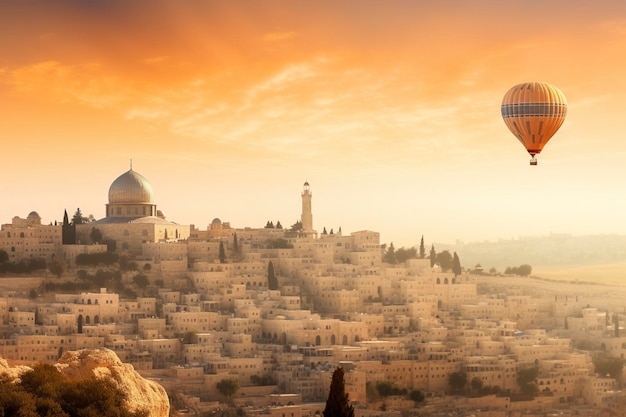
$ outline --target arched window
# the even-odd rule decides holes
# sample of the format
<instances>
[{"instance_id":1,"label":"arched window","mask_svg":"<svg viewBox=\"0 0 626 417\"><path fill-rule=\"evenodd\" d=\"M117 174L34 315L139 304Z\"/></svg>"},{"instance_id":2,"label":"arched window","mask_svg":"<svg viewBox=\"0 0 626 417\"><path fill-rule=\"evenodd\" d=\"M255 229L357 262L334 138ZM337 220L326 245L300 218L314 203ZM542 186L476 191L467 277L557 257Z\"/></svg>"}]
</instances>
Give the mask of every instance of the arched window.
<instances>
[{"instance_id":1,"label":"arched window","mask_svg":"<svg viewBox=\"0 0 626 417\"><path fill-rule=\"evenodd\" d=\"M315 339L315 345L319 346L320 344L321 346L321 338L318 334Z\"/></svg>"}]
</instances>

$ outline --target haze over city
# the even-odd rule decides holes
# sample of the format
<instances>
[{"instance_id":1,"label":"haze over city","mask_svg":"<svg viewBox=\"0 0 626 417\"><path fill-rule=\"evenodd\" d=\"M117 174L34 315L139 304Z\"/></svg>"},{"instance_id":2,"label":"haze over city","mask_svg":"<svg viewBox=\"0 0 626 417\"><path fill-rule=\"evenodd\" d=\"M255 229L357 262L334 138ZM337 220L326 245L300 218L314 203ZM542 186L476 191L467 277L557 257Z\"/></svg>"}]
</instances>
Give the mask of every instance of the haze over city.
<instances>
[{"instance_id":1,"label":"haze over city","mask_svg":"<svg viewBox=\"0 0 626 417\"><path fill-rule=\"evenodd\" d=\"M289 226L299 219L302 183L309 181L313 195L313 220L315 229L374 230L397 247L418 245L421 234L429 241L482 240L554 233L593 234L626 233L624 192L626 145L622 139L625 80L626 3L619 1L477 1L324 1L308 2L190 1L1 1L0 2L0 134L2 146L0 223L36 210L44 223L60 220L65 209L103 218L108 186L130 166L150 180L160 209L174 222L205 227L215 216L237 227L262 227L268 220ZM538 166L530 167L528 154L507 129L499 113L503 95L514 84L533 80L551 82L563 91L569 103L566 121L538 158Z\"/></svg>"}]
</instances>

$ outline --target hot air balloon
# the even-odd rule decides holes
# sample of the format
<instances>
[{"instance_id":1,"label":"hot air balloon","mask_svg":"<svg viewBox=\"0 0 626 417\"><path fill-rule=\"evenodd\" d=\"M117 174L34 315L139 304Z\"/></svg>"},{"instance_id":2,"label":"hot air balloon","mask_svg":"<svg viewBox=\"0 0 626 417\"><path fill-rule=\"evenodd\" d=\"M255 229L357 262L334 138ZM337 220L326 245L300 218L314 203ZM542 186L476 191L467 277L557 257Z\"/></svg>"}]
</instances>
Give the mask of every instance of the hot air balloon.
<instances>
[{"instance_id":1,"label":"hot air balloon","mask_svg":"<svg viewBox=\"0 0 626 417\"><path fill-rule=\"evenodd\" d=\"M557 131L564 121L567 111L567 102L565 96L557 87L545 82L528 82L513 86L504 96L501 107L501 114L506 125L522 144L531 156L530 165L537 165L536 155L540 153L545 145Z\"/></svg>"}]
</instances>

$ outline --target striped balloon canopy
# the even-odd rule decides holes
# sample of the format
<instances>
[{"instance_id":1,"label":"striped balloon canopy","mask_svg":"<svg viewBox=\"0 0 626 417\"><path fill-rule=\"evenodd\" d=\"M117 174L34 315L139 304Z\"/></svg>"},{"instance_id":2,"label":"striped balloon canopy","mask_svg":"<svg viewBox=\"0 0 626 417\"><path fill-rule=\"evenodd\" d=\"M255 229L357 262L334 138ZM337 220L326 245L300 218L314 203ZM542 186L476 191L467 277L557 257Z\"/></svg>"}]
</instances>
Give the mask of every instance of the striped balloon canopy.
<instances>
[{"instance_id":1,"label":"striped balloon canopy","mask_svg":"<svg viewBox=\"0 0 626 417\"><path fill-rule=\"evenodd\" d=\"M563 93L556 86L543 82L528 82L513 86L508 90L503 99L501 107L501 114L506 125L522 144L531 156L531 165L537 165L536 155L540 153L546 144L563 124L567 111L567 102Z\"/></svg>"}]
</instances>

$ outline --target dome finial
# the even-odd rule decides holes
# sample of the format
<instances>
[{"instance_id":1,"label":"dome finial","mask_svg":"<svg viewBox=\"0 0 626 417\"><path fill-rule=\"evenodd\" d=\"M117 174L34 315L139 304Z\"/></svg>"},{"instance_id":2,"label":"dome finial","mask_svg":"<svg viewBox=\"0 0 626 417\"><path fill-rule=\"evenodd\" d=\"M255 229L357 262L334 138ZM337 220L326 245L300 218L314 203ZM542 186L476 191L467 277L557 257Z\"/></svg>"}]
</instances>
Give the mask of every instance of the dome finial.
<instances>
[{"instance_id":1,"label":"dome finial","mask_svg":"<svg viewBox=\"0 0 626 417\"><path fill-rule=\"evenodd\" d=\"M130 169L132 172L132 158L130 158Z\"/></svg>"}]
</instances>

